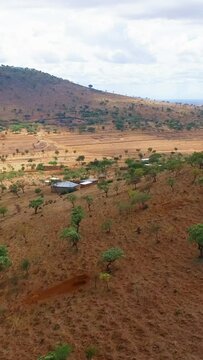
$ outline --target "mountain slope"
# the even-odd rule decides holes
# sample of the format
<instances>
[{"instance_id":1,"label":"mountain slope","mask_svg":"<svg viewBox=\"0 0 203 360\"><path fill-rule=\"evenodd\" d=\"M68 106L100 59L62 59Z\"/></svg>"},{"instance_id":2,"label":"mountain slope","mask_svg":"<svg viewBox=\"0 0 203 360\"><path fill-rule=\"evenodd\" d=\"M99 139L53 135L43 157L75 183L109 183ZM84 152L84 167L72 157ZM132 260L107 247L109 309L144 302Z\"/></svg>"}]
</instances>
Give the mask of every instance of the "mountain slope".
<instances>
[{"instance_id":1,"label":"mountain slope","mask_svg":"<svg viewBox=\"0 0 203 360\"><path fill-rule=\"evenodd\" d=\"M113 126L120 130L131 129L143 129L154 128L158 129L162 128L167 129L181 130L184 128L198 128L203 126L203 113L202 108L193 106L185 105L172 104L165 102L158 102L145 99L127 97L113 94L78 85L66 80L61 79L33 69L12 67L8 66L0 66L0 126L8 126L15 123L39 122L45 124L64 125L69 127L80 126L84 131L86 126L96 126L99 124L109 127Z\"/></svg>"}]
</instances>

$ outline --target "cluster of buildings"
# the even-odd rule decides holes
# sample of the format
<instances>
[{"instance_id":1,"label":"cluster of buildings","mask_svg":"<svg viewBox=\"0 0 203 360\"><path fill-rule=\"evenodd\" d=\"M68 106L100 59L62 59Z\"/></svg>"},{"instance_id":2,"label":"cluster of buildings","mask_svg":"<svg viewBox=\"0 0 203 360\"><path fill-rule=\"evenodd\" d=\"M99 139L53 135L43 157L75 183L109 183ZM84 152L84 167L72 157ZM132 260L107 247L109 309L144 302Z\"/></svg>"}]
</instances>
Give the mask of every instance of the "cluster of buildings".
<instances>
[{"instance_id":1,"label":"cluster of buildings","mask_svg":"<svg viewBox=\"0 0 203 360\"><path fill-rule=\"evenodd\" d=\"M72 192L80 188L89 186L94 184L97 183L97 179L92 179L94 178L89 179L85 179L81 181L78 183L70 181L63 181L58 178L54 177L53 177L48 180L45 180L45 183L51 185L51 191L59 194L63 194Z\"/></svg>"}]
</instances>

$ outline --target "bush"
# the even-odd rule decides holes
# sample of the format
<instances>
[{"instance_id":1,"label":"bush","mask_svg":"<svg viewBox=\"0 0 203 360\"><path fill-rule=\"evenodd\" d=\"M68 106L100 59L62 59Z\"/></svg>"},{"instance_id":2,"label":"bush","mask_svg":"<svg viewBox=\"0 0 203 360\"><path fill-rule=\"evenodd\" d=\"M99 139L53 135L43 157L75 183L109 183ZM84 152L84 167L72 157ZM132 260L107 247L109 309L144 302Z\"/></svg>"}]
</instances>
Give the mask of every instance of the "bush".
<instances>
[{"instance_id":1,"label":"bush","mask_svg":"<svg viewBox=\"0 0 203 360\"><path fill-rule=\"evenodd\" d=\"M39 188L36 188L35 191L36 194L41 194L42 192L43 191Z\"/></svg>"},{"instance_id":2,"label":"bush","mask_svg":"<svg viewBox=\"0 0 203 360\"><path fill-rule=\"evenodd\" d=\"M195 224L197 225L192 225L192 226L188 228L189 237L188 240L197 244L200 252L200 258L202 258L203 256L203 224Z\"/></svg>"},{"instance_id":3,"label":"bush","mask_svg":"<svg viewBox=\"0 0 203 360\"><path fill-rule=\"evenodd\" d=\"M67 201L68 199L71 203L73 208L75 207L75 203L77 199L77 196L75 194L71 193L67 195Z\"/></svg>"},{"instance_id":4,"label":"bush","mask_svg":"<svg viewBox=\"0 0 203 360\"><path fill-rule=\"evenodd\" d=\"M39 171L43 171L44 169L44 164L43 163L39 163L36 167L36 170Z\"/></svg>"},{"instance_id":5,"label":"bush","mask_svg":"<svg viewBox=\"0 0 203 360\"><path fill-rule=\"evenodd\" d=\"M50 352L46 355L41 357L37 359L39 360L66 360L72 352L73 350L72 346L68 344L66 344L64 345L58 346L54 351Z\"/></svg>"},{"instance_id":6,"label":"bush","mask_svg":"<svg viewBox=\"0 0 203 360\"><path fill-rule=\"evenodd\" d=\"M21 263L21 269L26 272L28 273L28 271L30 267L30 263L28 259L23 259Z\"/></svg>"},{"instance_id":7,"label":"bush","mask_svg":"<svg viewBox=\"0 0 203 360\"><path fill-rule=\"evenodd\" d=\"M139 207L140 205L142 209L144 209L146 205L144 204L152 197L148 194L143 192L135 191L131 190L130 192L129 190L129 196L131 201L131 205L134 205L139 204Z\"/></svg>"},{"instance_id":8,"label":"bush","mask_svg":"<svg viewBox=\"0 0 203 360\"><path fill-rule=\"evenodd\" d=\"M93 359L93 358L97 353L97 348L93 346L89 346L85 351L86 359L89 360Z\"/></svg>"},{"instance_id":9,"label":"bush","mask_svg":"<svg viewBox=\"0 0 203 360\"><path fill-rule=\"evenodd\" d=\"M85 215L83 208L81 206L77 206L72 209L71 216L71 224L74 228L75 226L78 232L79 230L80 222L81 222Z\"/></svg>"},{"instance_id":10,"label":"bush","mask_svg":"<svg viewBox=\"0 0 203 360\"><path fill-rule=\"evenodd\" d=\"M0 271L2 271L11 266L11 261L9 257L7 247L4 245L0 245Z\"/></svg>"},{"instance_id":11,"label":"bush","mask_svg":"<svg viewBox=\"0 0 203 360\"><path fill-rule=\"evenodd\" d=\"M8 208L4 206L0 206L0 214L4 215L3 216L3 218L8 211Z\"/></svg>"},{"instance_id":12,"label":"bush","mask_svg":"<svg viewBox=\"0 0 203 360\"><path fill-rule=\"evenodd\" d=\"M110 233L112 225L112 220L111 219L107 219L102 225L101 228L102 226L102 231L106 233Z\"/></svg>"},{"instance_id":13,"label":"bush","mask_svg":"<svg viewBox=\"0 0 203 360\"><path fill-rule=\"evenodd\" d=\"M83 197L86 201L87 202L89 213L91 210L91 206L93 202L93 196L91 195L87 195Z\"/></svg>"},{"instance_id":14,"label":"bush","mask_svg":"<svg viewBox=\"0 0 203 360\"><path fill-rule=\"evenodd\" d=\"M122 249L118 248L111 248L103 252L101 256L102 260L102 261L107 263L106 268L106 272L110 272L111 271L111 267L112 263L113 263L118 259L124 256L124 253Z\"/></svg>"},{"instance_id":15,"label":"bush","mask_svg":"<svg viewBox=\"0 0 203 360\"><path fill-rule=\"evenodd\" d=\"M44 203L44 201L42 197L39 197L39 198L31 200L29 204L29 208L34 208L35 212L36 215L37 213L37 211L40 206Z\"/></svg>"},{"instance_id":16,"label":"bush","mask_svg":"<svg viewBox=\"0 0 203 360\"><path fill-rule=\"evenodd\" d=\"M77 251L78 249L78 243L80 239L80 235L76 229L74 228L76 227L71 226L68 228L64 228L61 233L61 238L65 239L69 239L69 240L71 243L73 245L71 246L76 248Z\"/></svg>"},{"instance_id":17,"label":"bush","mask_svg":"<svg viewBox=\"0 0 203 360\"><path fill-rule=\"evenodd\" d=\"M97 184L97 186L100 190L104 191L104 192L107 198L108 196L109 188L110 186L108 181L104 180L100 182Z\"/></svg>"}]
</instances>

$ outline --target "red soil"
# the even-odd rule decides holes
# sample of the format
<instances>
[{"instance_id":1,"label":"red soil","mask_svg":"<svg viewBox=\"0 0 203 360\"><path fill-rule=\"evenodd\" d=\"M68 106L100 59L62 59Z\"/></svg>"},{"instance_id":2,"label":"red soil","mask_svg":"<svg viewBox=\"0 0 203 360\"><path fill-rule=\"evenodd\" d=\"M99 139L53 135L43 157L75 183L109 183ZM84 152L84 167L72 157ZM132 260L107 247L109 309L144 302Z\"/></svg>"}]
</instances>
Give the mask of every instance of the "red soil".
<instances>
[{"instance_id":1,"label":"red soil","mask_svg":"<svg viewBox=\"0 0 203 360\"><path fill-rule=\"evenodd\" d=\"M82 286L86 285L87 283L90 279L88 275L79 275L75 277L65 281L57 285L47 289L37 291L27 297L24 301L25 304L32 304L51 298L60 296L60 295L72 292L76 290Z\"/></svg>"},{"instance_id":2,"label":"red soil","mask_svg":"<svg viewBox=\"0 0 203 360\"><path fill-rule=\"evenodd\" d=\"M62 228L69 226L71 205L65 200L52 193L44 188L45 199L55 199L56 203L48 205L36 215L28 207L29 199L34 197L34 187L28 187L18 200L11 194L4 195L1 201L8 205L9 211L5 218L0 220L0 242L7 245L13 264L7 272L0 274L0 344L0 360L37 360L41 354L45 354L60 343L69 343L75 346L74 354L70 356L70 360L85 360L84 349L90 345L97 345L99 352L94 360L202 360L203 348L203 322L202 263L198 258L198 249L187 241L187 229L190 225L203 222L203 191L198 185L191 185L193 177L191 168L181 170L180 175L176 178L174 192L165 184L169 174L161 174L153 185L148 209L134 211L129 214L119 214L117 203L128 199L127 189L124 184L119 187L120 194L116 196L115 191L111 187L109 199L104 198L97 188L82 189L76 194L81 197L87 193L92 193L94 197L93 210L89 217L85 201L79 198L78 203L86 209L87 215L81 225L81 239L78 253L72 251L66 241L59 238L59 234ZM104 268L98 262L101 252L113 246L121 247L126 256L115 264L108 292L105 285L99 280L96 289L93 281L88 281L88 285L77 289L72 292L64 293L64 282L78 274L90 274L91 279ZM32 299L33 289L39 289L35 294L50 295L54 288L60 290L60 296L46 298L18 307L24 299ZM23 277L20 265L23 258L28 258L31 263L28 279ZM108 218L113 219L111 234L104 234L101 230L101 224ZM159 243L150 230L151 223L160 223ZM17 215L14 204L17 200L22 210ZM137 235L135 229L141 226L141 234Z\"/></svg>"}]
</instances>

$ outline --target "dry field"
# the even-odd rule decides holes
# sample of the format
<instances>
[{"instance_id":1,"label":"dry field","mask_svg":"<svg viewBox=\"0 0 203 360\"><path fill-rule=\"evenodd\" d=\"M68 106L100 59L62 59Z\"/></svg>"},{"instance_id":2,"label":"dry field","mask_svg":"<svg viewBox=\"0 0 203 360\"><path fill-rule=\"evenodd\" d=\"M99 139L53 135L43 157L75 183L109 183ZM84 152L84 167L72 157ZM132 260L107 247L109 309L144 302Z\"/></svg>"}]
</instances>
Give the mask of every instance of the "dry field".
<instances>
[{"instance_id":1,"label":"dry field","mask_svg":"<svg viewBox=\"0 0 203 360\"><path fill-rule=\"evenodd\" d=\"M46 200L51 200L55 202L44 207L35 216L28 206L29 200L35 197L34 189L40 184L25 187L25 194L21 194L19 199L11 193L3 194L1 202L8 206L8 214L0 219L0 243L7 244L13 264L9 270L0 274L0 360L37 360L40 355L45 354L59 343L71 343L76 348L70 360L84 360L84 349L90 345L95 345L99 351L94 360L201 360L203 351L202 312L203 295L201 290L202 272L202 263L198 259L198 249L187 242L186 228L192 224L202 222L203 212L203 193L199 185L191 185L192 173L190 168L184 168L176 180L173 196L170 187L166 185L166 174L160 174L157 182L152 185L148 210L137 209L128 214L119 214L117 203L128 198L126 185L121 181L118 196L111 186L109 197L105 198L95 186L77 191L78 203L85 208L86 216L81 225L81 240L78 253L71 250L67 242L59 237L61 229L69 225L71 205L66 199L50 192L50 188L41 185ZM102 251L115 246L122 247L126 256L116 264L110 282L110 291L99 280L95 290L94 277L104 267L98 262ZM92 211L89 215L85 201L81 198L86 194L92 194L94 198ZM23 258L28 258L31 264L28 277L24 276L20 264ZM113 220L111 233L107 234L101 231L101 224L108 218ZM159 240L149 231L152 223L160 224ZM141 234L137 236L135 229L141 226ZM21 207L16 211L16 204Z\"/></svg>"},{"instance_id":2,"label":"dry field","mask_svg":"<svg viewBox=\"0 0 203 360\"><path fill-rule=\"evenodd\" d=\"M150 146L160 152L171 152L176 148L183 153L189 153L203 150L203 131L180 132L176 133L169 132L157 133L132 132L104 131L99 131L94 134L79 134L61 130L58 134L51 133L49 134L42 130L35 135L29 135L24 131L20 134L16 134L9 132L0 135L0 155L8 155L6 162L0 162L0 170L4 168L8 170L10 165L19 170L22 164L27 164L28 159L32 158L34 163L42 162L46 164L56 156L55 151L59 150L58 158L58 162L67 165L73 165L78 155L84 155L86 163L96 158L100 159L104 156L116 156L120 155L124 156L136 156L136 149L140 149L145 153ZM18 154L15 152L18 148Z\"/></svg>"}]
</instances>

